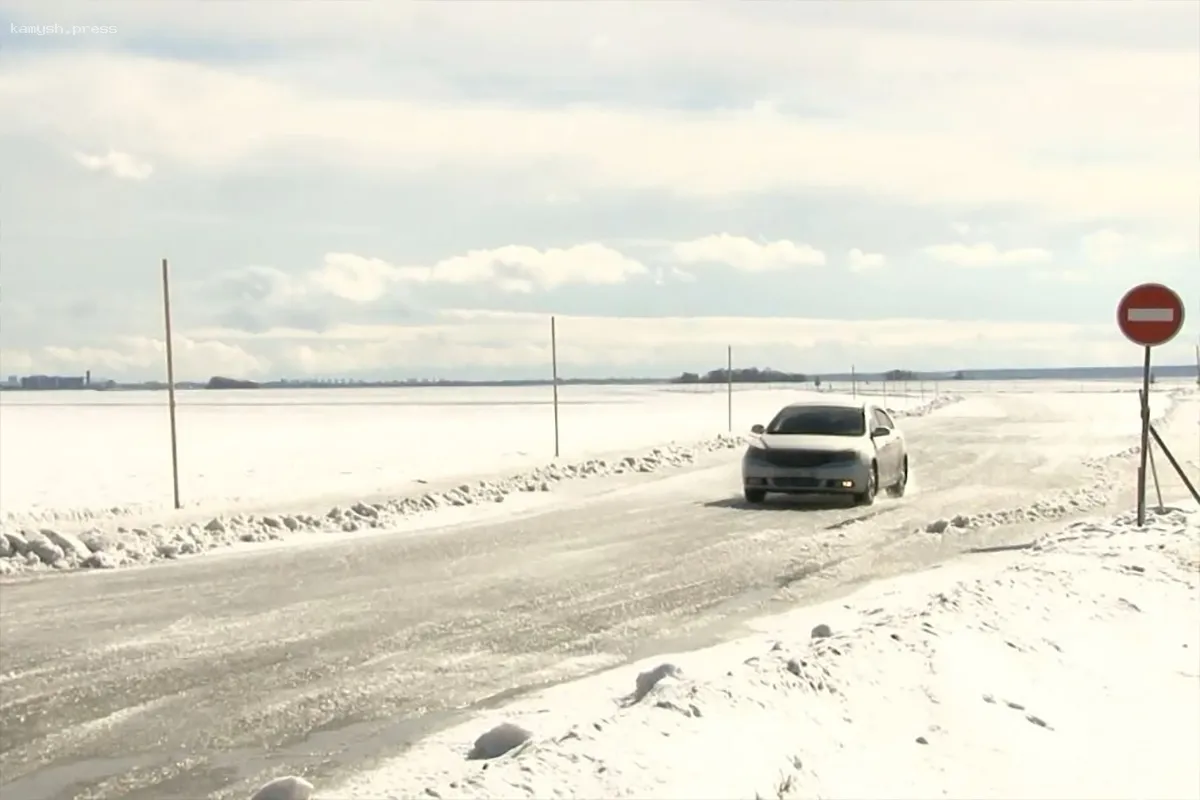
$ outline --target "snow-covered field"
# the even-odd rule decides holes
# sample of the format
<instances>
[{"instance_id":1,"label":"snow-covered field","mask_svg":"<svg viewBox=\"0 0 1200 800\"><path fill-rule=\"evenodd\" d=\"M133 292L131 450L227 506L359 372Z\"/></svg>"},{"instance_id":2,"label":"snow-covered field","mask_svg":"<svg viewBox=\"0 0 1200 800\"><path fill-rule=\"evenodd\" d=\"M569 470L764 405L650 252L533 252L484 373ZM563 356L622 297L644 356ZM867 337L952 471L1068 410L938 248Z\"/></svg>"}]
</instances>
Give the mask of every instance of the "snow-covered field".
<instances>
[{"instance_id":1,"label":"snow-covered field","mask_svg":"<svg viewBox=\"0 0 1200 800\"><path fill-rule=\"evenodd\" d=\"M317 786L314 798L488 797L839 798L1197 798L1200 790L1200 513L1170 507L1139 530L1128 513L1115 519L1076 522L1019 553L979 556L934 570L869 586L846 598L755 623L757 635L701 651L650 660L537 694L428 738L394 761L337 786ZM260 800L305 797L305 781L294 781L259 794Z\"/></svg>"}]
</instances>

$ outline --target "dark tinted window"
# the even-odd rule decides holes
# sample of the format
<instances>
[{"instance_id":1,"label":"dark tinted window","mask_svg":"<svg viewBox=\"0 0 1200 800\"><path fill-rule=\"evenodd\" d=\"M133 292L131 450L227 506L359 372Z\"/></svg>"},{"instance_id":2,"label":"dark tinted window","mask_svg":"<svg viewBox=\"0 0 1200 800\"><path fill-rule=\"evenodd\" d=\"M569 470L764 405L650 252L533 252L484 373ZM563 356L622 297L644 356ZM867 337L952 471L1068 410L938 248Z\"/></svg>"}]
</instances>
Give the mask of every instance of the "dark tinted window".
<instances>
[{"instance_id":1,"label":"dark tinted window","mask_svg":"<svg viewBox=\"0 0 1200 800\"><path fill-rule=\"evenodd\" d=\"M801 435L854 436L863 436L866 431L864 411L860 408L849 408L833 406L806 406L781 410L767 427L767 434Z\"/></svg>"}]
</instances>

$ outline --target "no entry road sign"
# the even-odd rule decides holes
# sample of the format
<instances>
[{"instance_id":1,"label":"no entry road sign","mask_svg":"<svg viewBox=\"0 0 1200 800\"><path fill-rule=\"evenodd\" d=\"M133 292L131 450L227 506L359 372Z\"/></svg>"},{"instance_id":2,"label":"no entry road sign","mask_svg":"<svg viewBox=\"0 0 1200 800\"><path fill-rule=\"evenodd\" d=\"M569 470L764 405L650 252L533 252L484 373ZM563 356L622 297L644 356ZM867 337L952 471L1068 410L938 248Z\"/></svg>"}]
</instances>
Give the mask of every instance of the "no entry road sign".
<instances>
[{"instance_id":1,"label":"no entry road sign","mask_svg":"<svg viewBox=\"0 0 1200 800\"><path fill-rule=\"evenodd\" d=\"M1181 329L1184 321L1184 306L1178 294L1166 286L1154 283L1146 283L1134 287L1125 294L1118 305L1118 325L1122 333L1132 342L1145 347L1161 346L1176 336Z\"/></svg>"}]
</instances>

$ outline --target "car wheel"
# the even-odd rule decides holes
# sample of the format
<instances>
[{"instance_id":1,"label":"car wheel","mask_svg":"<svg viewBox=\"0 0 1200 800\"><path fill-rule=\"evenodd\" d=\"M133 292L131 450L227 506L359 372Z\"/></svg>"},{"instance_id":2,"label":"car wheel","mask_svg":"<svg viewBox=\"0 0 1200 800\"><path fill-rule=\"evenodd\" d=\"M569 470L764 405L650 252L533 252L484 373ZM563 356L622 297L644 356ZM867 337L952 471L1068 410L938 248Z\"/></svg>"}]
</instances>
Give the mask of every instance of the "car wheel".
<instances>
[{"instance_id":1,"label":"car wheel","mask_svg":"<svg viewBox=\"0 0 1200 800\"><path fill-rule=\"evenodd\" d=\"M874 504L878 489L878 465L874 462L868 474L868 483L865 491L855 495L854 498L857 505L861 505L868 506Z\"/></svg>"},{"instance_id":2,"label":"car wheel","mask_svg":"<svg viewBox=\"0 0 1200 800\"><path fill-rule=\"evenodd\" d=\"M905 456L902 463L901 473L896 483L887 489L889 496L898 498L904 496L909 478L909 464L907 456Z\"/></svg>"},{"instance_id":3,"label":"car wheel","mask_svg":"<svg viewBox=\"0 0 1200 800\"><path fill-rule=\"evenodd\" d=\"M762 489L744 488L744 495L745 499L748 503L757 504L762 503L765 499L766 495L766 491Z\"/></svg>"}]
</instances>

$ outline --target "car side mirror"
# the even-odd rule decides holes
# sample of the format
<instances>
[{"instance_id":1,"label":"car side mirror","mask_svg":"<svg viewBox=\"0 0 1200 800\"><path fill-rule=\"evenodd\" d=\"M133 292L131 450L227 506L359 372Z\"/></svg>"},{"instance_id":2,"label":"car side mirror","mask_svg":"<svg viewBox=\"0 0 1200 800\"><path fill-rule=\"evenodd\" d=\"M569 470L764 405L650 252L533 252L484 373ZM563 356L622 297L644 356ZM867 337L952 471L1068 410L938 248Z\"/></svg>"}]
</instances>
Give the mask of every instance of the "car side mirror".
<instances>
[{"instance_id":1,"label":"car side mirror","mask_svg":"<svg viewBox=\"0 0 1200 800\"><path fill-rule=\"evenodd\" d=\"M752 434L760 435L764 433L765 429L763 425L759 424L755 424L750 429Z\"/></svg>"},{"instance_id":2,"label":"car side mirror","mask_svg":"<svg viewBox=\"0 0 1200 800\"><path fill-rule=\"evenodd\" d=\"M890 429L885 426L880 426L873 429L872 434L871 433L872 438L880 438L889 436L891 432Z\"/></svg>"}]
</instances>

